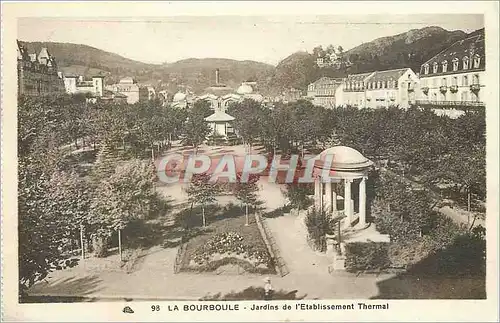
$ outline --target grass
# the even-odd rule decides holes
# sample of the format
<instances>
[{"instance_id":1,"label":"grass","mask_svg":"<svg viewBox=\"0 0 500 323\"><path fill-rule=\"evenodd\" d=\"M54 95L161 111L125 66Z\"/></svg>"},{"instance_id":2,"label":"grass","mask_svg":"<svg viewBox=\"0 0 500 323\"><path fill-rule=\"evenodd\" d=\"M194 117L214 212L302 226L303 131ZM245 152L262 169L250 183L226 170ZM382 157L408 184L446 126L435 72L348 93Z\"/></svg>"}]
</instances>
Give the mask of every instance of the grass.
<instances>
[{"instance_id":1,"label":"grass","mask_svg":"<svg viewBox=\"0 0 500 323\"><path fill-rule=\"evenodd\" d=\"M227 232L236 232L242 236L245 244L253 245L262 249L267 250L265 243L256 224L255 218L251 213L249 216L249 225L245 227L245 216L241 212L238 207L229 209L229 210L217 216L210 221L208 226L202 230L196 235L190 238L186 243L185 253L183 256L181 267L181 271L188 268L195 251L203 246L216 234ZM241 216L236 216L235 212L239 211ZM230 211L230 215L226 213Z\"/></svg>"}]
</instances>

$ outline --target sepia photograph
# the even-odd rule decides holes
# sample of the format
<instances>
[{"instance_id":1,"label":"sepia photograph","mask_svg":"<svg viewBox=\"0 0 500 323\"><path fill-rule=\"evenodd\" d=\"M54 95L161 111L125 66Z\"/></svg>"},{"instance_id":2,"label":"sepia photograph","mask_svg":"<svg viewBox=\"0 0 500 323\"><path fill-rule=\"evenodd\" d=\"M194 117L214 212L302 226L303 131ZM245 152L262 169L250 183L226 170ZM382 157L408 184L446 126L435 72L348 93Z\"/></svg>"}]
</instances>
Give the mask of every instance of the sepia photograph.
<instances>
[{"instance_id":1,"label":"sepia photograph","mask_svg":"<svg viewBox=\"0 0 500 323\"><path fill-rule=\"evenodd\" d=\"M487 266L496 266L498 257L487 252L487 235L497 244L498 227L487 225L489 216L498 217L498 209L490 209L487 203L492 198L487 182L492 173L498 175L497 159L493 160L494 173L487 172L487 140L487 125L498 129L498 121L487 118L492 93L498 89L498 55L489 55L488 39L499 35L487 32L485 13L368 13L364 12L280 15L254 14L188 14L152 16L106 15L86 11L84 15L30 15L17 17L7 45L17 50L17 89L12 104L1 109L12 109L14 118L1 120L16 127L10 139L16 152L14 168L6 169L2 156L2 172L18 178L16 183L3 180L18 200L1 199L13 206L13 227L2 227L2 247L12 243L17 272L9 278L18 290L9 294L20 305L117 303L125 318L140 320L134 313L140 303L146 314L162 312L247 312L255 315L283 310L308 311L333 312L378 312L394 310L394 300L485 300L499 296L490 294ZM14 69L14 60L2 59L2 65Z\"/></svg>"}]
</instances>

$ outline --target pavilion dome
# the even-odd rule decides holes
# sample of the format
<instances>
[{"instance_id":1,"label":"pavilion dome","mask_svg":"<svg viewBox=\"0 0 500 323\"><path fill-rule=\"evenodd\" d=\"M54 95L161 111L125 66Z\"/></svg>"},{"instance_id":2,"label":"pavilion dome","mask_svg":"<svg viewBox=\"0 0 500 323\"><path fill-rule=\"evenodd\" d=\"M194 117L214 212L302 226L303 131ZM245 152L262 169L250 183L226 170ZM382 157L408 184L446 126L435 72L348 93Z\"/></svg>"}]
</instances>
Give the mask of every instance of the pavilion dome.
<instances>
[{"instance_id":1,"label":"pavilion dome","mask_svg":"<svg viewBox=\"0 0 500 323\"><path fill-rule=\"evenodd\" d=\"M243 84L237 89L237 93L241 95L247 94L251 94L253 92L253 88L249 85L247 84Z\"/></svg>"},{"instance_id":2,"label":"pavilion dome","mask_svg":"<svg viewBox=\"0 0 500 323\"><path fill-rule=\"evenodd\" d=\"M365 169L373 165L373 162L364 156L358 151L352 148L345 146L337 146L326 149L317 156L319 157L315 164L315 168L318 167L323 167L325 159L327 155L333 155L332 166L332 170L347 170L360 170Z\"/></svg>"},{"instance_id":3,"label":"pavilion dome","mask_svg":"<svg viewBox=\"0 0 500 323\"><path fill-rule=\"evenodd\" d=\"M182 101L186 99L186 94L181 92L178 92L174 95L173 100L175 102L177 102Z\"/></svg>"}]
</instances>

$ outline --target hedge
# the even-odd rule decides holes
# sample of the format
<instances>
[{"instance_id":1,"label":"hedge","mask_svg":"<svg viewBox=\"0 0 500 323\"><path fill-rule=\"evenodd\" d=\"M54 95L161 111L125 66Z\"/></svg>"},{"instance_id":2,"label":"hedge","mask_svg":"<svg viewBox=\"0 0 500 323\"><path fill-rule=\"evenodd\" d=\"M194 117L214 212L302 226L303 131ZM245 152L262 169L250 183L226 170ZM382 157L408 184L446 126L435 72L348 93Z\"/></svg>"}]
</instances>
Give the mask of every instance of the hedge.
<instances>
[{"instance_id":1,"label":"hedge","mask_svg":"<svg viewBox=\"0 0 500 323\"><path fill-rule=\"evenodd\" d=\"M346 271L352 272L363 271L380 271L389 268L391 264L388 254L389 246L390 244L386 242L355 242L346 244L346 256L345 263Z\"/></svg>"}]
</instances>

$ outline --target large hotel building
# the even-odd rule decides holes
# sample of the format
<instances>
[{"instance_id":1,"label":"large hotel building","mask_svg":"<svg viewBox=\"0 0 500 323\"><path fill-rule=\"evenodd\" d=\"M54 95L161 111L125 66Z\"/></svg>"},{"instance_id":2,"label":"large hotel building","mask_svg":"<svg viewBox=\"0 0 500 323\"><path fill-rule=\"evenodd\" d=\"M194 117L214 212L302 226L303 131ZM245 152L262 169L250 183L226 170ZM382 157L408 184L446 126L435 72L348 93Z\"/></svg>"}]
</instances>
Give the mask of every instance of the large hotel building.
<instances>
[{"instance_id":1,"label":"large hotel building","mask_svg":"<svg viewBox=\"0 0 500 323\"><path fill-rule=\"evenodd\" d=\"M484 28L473 35L465 39L456 42L446 49L430 59L421 66L420 75L420 93L417 105L431 107L437 114L445 114L453 117L464 113L463 109L472 108L484 107L484 103L481 98L484 92L485 48Z\"/></svg>"}]
</instances>

